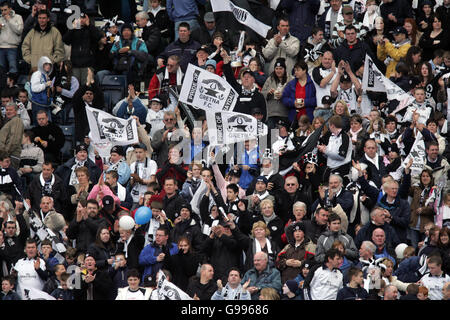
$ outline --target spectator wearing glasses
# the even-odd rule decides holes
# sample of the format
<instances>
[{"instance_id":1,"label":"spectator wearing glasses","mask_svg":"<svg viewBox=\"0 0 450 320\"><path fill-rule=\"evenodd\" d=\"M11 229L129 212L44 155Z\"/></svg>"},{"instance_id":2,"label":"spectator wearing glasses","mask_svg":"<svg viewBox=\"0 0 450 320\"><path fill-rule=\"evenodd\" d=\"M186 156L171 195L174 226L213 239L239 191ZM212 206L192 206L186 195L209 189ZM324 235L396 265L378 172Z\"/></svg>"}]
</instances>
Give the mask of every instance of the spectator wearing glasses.
<instances>
[{"instance_id":1,"label":"spectator wearing glasses","mask_svg":"<svg viewBox=\"0 0 450 320\"><path fill-rule=\"evenodd\" d=\"M157 153L157 157L156 161L159 169L161 168L164 162L164 161L168 159L169 145L178 143L180 141L176 138L179 137L176 133L177 128L176 125L176 117L175 112L171 111L166 111L163 118L164 126L161 130L156 131L151 142L152 149Z\"/></svg>"}]
</instances>

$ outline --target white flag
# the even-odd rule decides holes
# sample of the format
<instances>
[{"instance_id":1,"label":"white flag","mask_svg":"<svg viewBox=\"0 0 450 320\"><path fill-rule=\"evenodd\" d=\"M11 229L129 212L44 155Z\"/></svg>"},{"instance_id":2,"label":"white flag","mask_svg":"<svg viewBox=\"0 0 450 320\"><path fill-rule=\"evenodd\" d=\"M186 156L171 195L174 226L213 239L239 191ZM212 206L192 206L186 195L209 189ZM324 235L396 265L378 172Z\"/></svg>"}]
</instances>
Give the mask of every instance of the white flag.
<instances>
[{"instance_id":1,"label":"white flag","mask_svg":"<svg viewBox=\"0 0 450 320\"><path fill-rule=\"evenodd\" d=\"M90 137L95 144L117 145L127 145L139 143L136 121L134 118L124 119L116 117L104 111L86 106L86 112L90 129Z\"/></svg>"},{"instance_id":2,"label":"white flag","mask_svg":"<svg viewBox=\"0 0 450 320\"><path fill-rule=\"evenodd\" d=\"M394 114L402 110L407 107L410 103L414 101L415 99L411 94L407 93L402 89L390 80L383 75L379 70L371 58L367 55L366 55L364 68L364 72L362 82L362 89L365 90L377 92L386 92L388 100L395 100L399 101L399 105L392 113Z\"/></svg>"},{"instance_id":3,"label":"white flag","mask_svg":"<svg viewBox=\"0 0 450 320\"><path fill-rule=\"evenodd\" d=\"M157 284L158 300L193 300L191 297L175 285L167 280L165 274L160 270L159 269L158 276L159 279Z\"/></svg>"},{"instance_id":4,"label":"white flag","mask_svg":"<svg viewBox=\"0 0 450 320\"><path fill-rule=\"evenodd\" d=\"M267 34L271 27L263 23L252 16L247 10L242 8L235 5L229 0L211 0L211 4L212 6L213 12L219 12L223 11L232 12L237 21L242 24L247 26L266 39Z\"/></svg>"},{"instance_id":5,"label":"white flag","mask_svg":"<svg viewBox=\"0 0 450 320\"><path fill-rule=\"evenodd\" d=\"M224 111L220 112L206 112L208 128L208 134L210 145L219 145L235 143L257 138L259 136L267 135L268 131L268 127L266 125L250 115L234 112L227 112Z\"/></svg>"},{"instance_id":6,"label":"white flag","mask_svg":"<svg viewBox=\"0 0 450 320\"><path fill-rule=\"evenodd\" d=\"M403 162L403 167L405 167L412 157L413 163L410 169L411 171L411 176L419 176L422 171L424 167L426 154L425 149L425 145L424 140L422 134L418 130L416 137L416 139L408 155Z\"/></svg>"},{"instance_id":7,"label":"white flag","mask_svg":"<svg viewBox=\"0 0 450 320\"><path fill-rule=\"evenodd\" d=\"M213 112L222 111L231 111L233 110L238 98L238 94L226 80L211 72L193 65L189 63L185 76L179 98L179 101L191 105L195 108Z\"/></svg>"},{"instance_id":8,"label":"white flag","mask_svg":"<svg viewBox=\"0 0 450 320\"><path fill-rule=\"evenodd\" d=\"M24 294L26 298L23 300L55 300L57 299L50 295L46 292L30 287L28 288L24 288Z\"/></svg>"}]
</instances>

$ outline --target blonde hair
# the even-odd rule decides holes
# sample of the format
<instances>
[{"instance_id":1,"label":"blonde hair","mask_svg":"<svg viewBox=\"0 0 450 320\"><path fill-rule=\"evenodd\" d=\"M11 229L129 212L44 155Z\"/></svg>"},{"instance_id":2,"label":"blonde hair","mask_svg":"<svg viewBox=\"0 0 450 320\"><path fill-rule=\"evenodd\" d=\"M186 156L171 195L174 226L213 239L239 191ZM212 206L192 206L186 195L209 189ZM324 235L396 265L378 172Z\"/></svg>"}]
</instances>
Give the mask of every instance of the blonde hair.
<instances>
[{"instance_id":1,"label":"blonde hair","mask_svg":"<svg viewBox=\"0 0 450 320\"><path fill-rule=\"evenodd\" d=\"M339 103L343 105L344 107L344 115L349 116L350 116L349 110L348 109L348 105L346 101L344 100L340 100L336 101L333 112L333 115L337 115L336 111L336 107Z\"/></svg>"},{"instance_id":2,"label":"blonde hair","mask_svg":"<svg viewBox=\"0 0 450 320\"><path fill-rule=\"evenodd\" d=\"M272 200L270 199L265 199L261 201L259 205L260 209L262 209L262 207L268 204L273 208L274 208L274 205Z\"/></svg>"},{"instance_id":3,"label":"blonde hair","mask_svg":"<svg viewBox=\"0 0 450 320\"><path fill-rule=\"evenodd\" d=\"M265 230L265 235L267 238L270 234L270 231L264 221L258 221L253 224L253 226L251 232L254 238L254 230L257 228L261 228Z\"/></svg>"},{"instance_id":4,"label":"blonde hair","mask_svg":"<svg viewBox=\"0 0 450 320\"><path fill-rule=\"evenodd\" d=\"M260 295L264 296L266 299L267 300L280 300L280 297L276 290L274 288L266 287L264 288L262 288L260 292Z\"/></svg>"},{"instance_id":5,"label":"blonde hair","mask_svg":"<svg viewBox=\"0 0 450 320\"><path fill-rule=\"evenodd\" d=\"M369 134L374 132L373 125L376 121L377 122L379 127L379 131L382 133L386 133L385 127L384 126L384 122L382 118L378 117L371 121L369 127L367 131Z\"/></svg>"}]
</instances>

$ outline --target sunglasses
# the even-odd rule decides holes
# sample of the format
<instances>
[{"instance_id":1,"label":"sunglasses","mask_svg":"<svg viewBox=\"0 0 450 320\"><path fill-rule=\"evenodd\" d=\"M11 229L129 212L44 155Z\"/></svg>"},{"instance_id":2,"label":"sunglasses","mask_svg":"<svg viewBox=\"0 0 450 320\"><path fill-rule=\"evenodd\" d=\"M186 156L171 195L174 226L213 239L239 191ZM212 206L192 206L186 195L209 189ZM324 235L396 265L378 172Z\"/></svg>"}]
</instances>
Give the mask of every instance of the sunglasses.
<instances>
[{"instance_id":1,"label":"sunglasses","mask_svg":"<svg viewBox=\"0 0 450 320\"><path fill-rule=\"evenodd\" d=\"M164 121L173 121L176 119L172 118L166 118L168 119L164 119Z\"/></svg>"},{"instance_id":2,"label":"sunglasses","mask_svg":"<svg viewBox=\"0 0 450 320\"><path fill-rule=\"evenodd\" d=\"M286 184L286 186L295 186L297 184L291 183L290 184Z\"/></svg>"}]
</instances>

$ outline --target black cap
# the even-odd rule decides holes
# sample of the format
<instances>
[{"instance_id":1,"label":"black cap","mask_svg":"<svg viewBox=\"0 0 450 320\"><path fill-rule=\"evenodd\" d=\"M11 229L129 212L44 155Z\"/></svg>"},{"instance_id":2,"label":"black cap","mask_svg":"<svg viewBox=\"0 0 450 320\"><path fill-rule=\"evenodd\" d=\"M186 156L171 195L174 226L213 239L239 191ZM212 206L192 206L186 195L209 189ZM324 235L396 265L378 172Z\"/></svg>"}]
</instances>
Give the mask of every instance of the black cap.
<instances>
[{"instance_id":1,"label":"black cap","mask_svg":"<svg viewBox=\"0 0 450 320\"><path fill-rule=\"evenodd\" d=\"M327 95L323 96L321 101L322 105L327 104L327 105L331 105L333 102L333 100L330 95Z\"/></svg>"},{"instance_id":2,"label":"black cap","mask_svg":"<svg viewBox=\"0 0 450 320\"><path fill-rule=\"evenodd\" d=\"M351 82L350 76L345 72L340 78L340 82Z\"/></svg>"},{"instance_id":3,"label":"black cap","mask_svg":"<svg viewBox=\"0 0 450 320\"><path fill-rule=\"evenodd\" d=\"M408 36L408 32L406 30L403 26L399 26L397 27L393 30L393 34L395 34L393 35L402 33L405 34L407 36Z\"/></svg>"},{"instance_id":4,"label":"black cap","mask_svg":"<svg viewBox=\"0 0 450 320\"><path fill-rule=\"evenodd\" d=\"M241 169L235 170L237 169L232 169L228 172L229 176L240 177L242 172Z\"/></svg>"},{"instance_id":5,"label":"black cap","mask_svg":"<svg viewBox=\"0 0 450 320\"><path fill-rule=\"evenodd\" d=\"M80 15L81 18L85 18L86 17L86 13L85 12L81 12Z\"/></svg>"},{"instance_id":6,"label":"black cap","mask_svg":"<svg viewBox=\"0 0 450 320\"><path fill-rule=\"evenodd\" d=\"M263 114L262 109L258 107L255 107L251 109L251 113L252 115L255 114Z\"/></svg>"},{"instance_id":7,"label":"black cap","mask_svg":"<svg viewBox=\"0 0 450 320\"><path fill-rule=\"evenodd\" d=\"M390 145L388 149L389 152L395 152L399 154L400 154L400 152L399 148L397 144L394 143Z\"/></svg>"},{"instance_id":8,"label":"black cap","mask_svg":"<svg viewBox=\"0 0 450 320\"><path fill-rule=\"evenodd\" d=\"M116 153L122 156L126 156L125 155L124 149L120 146L116 145L117 146L113 146L110 151L110 155L112 153Z\"/></svg>"},{"instance_id":9,"label":"black cap","mask_svg":"<svg viewBox=\"0 0 450 320\"><path fill-rule=\"evenodd\" d=\"M254 77L255 77L254 73L249 69L251 68L245 67L241 69L241 76L243 76L248 73L249 74Z\"/></svg>"},{"instance_id":10,"label":"black cap","mask_svg":"<svg viewBox=\"0 0 450 320\"><path fill-rule=\"evenodd\" d=\"M200 51L204 51L209 54L209 47L207 45L203 45L199 47L196 52L198 53Z\"/></svg>"},{"instance_id":11,"label":"black cap","mask_svg":"<svg viewBox=\"0 0 450 320\"><path fill-rule=\"evenodd\" d=\"M278 126L282 126L287 128L289 127L289 123L284 120L281 119L280 118L276 124Z\"/></svg>"},{"instance_id":12,"label":"black cap","mask_svg":"<svg viewBox=\"0 0 450 320\"><path fill-rule=\"evenodd\" d=\"M294 232L300 230L304 232L305 232L305 228L303 222L300 221L293 224L292 232Z\"/></svg>"},{"instance_id":13,"label":"black cap","mask_svg":"<svg viewBox=\"0 0 450 320\"><path fill-rule=\"evenodd\" d=\"M285 70L286 68L285 58L278 58L275 63L274 68L277 67L283 67Z\"/></svg>"},{"instance_id":14,"label":"black cap","mask_svg":"<svg viewBox=\"0 0 450 320\"><path fill-rule=\"evenodd\" d=\"M180 213L182 209L187 209L191 212L192 212L192 208L190 204L186 203L183 203L180 207Z\"/></svg>"},{"instance_id":15,"label":"black cap","mask_svg":"<svg viewBox=\"0 0 450 320\"><path fill-rule=\"evenodd\" d=\"M85 144L81 144L77 146L76 147L75 149L77 154L79 152L81 151L84 151L88 152L88 146Z\"/></svg>"},{"instance_id":16,"label":"black cap","mask_svg":"<svg viewBox=\"0 0 450 320\"><path fill-rule=\"evenodd\" d=\"M103 209L104 208L106 210L112 210L114 207L114 200L112 196L108 195L107 195L102 198Z\"/></svg>"},{"instance_id":17,"label":"black cap","mask_svg":"<svg viewBox=\"0 0 450 320\"><path fill-rule=\"evenodd\" d=\"M125 28L126 30L126 28L131 30L132 34L134 31L134 29L131 23L124 23L121 28L121 34Z\"/></svg>"},{"instance_id":18,"label":"black cap","mask_svg":"<svg viewBox=\"0 0 450 320\"><path fill-rule=\"evenodd\" d=\"M266 185L268 184L268 180L267 178L263 176L258 176L260 177L257 177L255 182L257 183L258 182L262 182L266 184Z\"/></svg>"}]
</instances>

